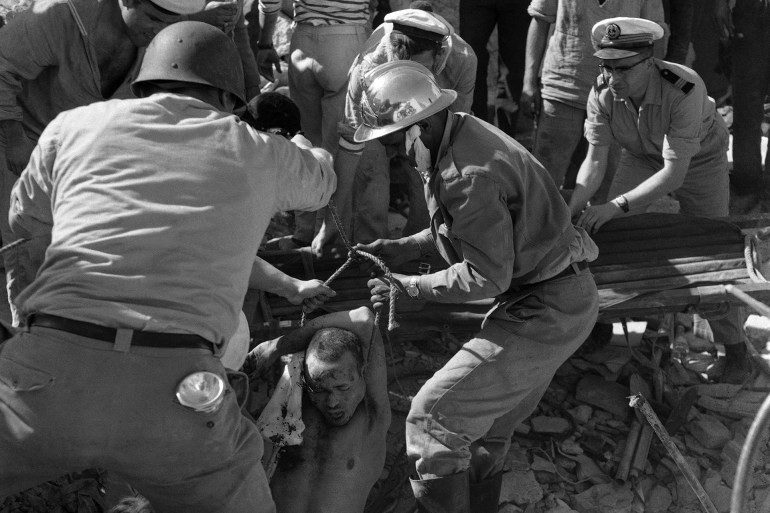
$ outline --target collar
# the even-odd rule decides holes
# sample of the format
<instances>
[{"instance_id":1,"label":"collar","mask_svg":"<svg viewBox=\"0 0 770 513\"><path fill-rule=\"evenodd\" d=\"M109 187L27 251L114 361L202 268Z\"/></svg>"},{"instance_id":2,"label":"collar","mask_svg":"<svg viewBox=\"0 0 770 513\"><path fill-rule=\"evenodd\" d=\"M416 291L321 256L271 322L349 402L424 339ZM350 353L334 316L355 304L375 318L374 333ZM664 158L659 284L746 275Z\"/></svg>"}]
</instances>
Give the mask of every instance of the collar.
<instances>
[{"instance_id":1,"label":"collar","mask_svg":"<svg viewBox=\"0 0 770 513\"><path fill-rule=\"evenodd\" d=\"M436 162L434 162L433 171L433 177L438 171L438 165L448 151L450 144L455 115L452 111L447 111L447 117L441 143L436 158Z\"/></svg>"}]
</instances>

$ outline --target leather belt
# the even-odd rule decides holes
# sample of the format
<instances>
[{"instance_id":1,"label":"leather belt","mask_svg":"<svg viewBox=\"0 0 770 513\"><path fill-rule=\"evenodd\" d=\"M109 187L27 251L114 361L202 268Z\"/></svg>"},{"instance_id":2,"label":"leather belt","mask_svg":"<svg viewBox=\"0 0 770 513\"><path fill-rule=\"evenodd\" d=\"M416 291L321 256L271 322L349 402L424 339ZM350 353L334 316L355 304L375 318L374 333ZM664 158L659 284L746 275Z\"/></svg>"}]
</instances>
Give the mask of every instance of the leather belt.
<instances>
[{"instance_id":1,"label":"leather belt","mask_svg":"<svg viewBox=\"0 0 770 513\"><path fill-rule=\"evenodd\" d=\"M556 275L543 281L548 281L568 276L577 275L589 268L588 263L586 260L580 262L576 262L568 265L565 269Z\"/></svg>"},{"instance_id":2,"label":"leather belt","mask_svg":"<svg viewBox=\"0 0 770 513\"><path fill-rule=\"evenodd\" d=\"M59 330L96 340L115 343L118 335L118 329L111 328L96 324L47 314L35 313L30 316L27 325ZM213 352L213 344L199 335L126 330L132 333L130 345L144 347L167 348L184 348L205 349Z\"/></svg>"}]
</instances>

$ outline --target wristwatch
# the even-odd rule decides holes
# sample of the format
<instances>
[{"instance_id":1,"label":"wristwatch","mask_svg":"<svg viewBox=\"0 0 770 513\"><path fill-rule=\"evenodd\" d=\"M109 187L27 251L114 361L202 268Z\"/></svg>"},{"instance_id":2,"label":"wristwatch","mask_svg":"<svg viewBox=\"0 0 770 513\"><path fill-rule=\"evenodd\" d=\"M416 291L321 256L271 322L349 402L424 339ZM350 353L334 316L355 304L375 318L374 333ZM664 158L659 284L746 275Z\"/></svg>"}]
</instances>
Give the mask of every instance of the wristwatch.
<instances>
[{"instance_id":1,"label":"wristwatch","mask_svg":"<svg viewBox=\"0 0 770 513\"><path fill-rule=\"evenodd\" d=\"M418 276L412 276L407 286L406 285L406 290L408 294L411 298L418 298L420 293L419 289L417 285L418 281Z\"/></svg>"},{"instance_id":2,"label":"wristwatch","mask_svg":"<svg viewBox=\"0 0 770 513\"><path fill-rule=\"evenodd\" d=\"M629 204L627 198L622 194L618 196L612 201L625 213L629 213Z\"/></svg>"},{"instance_id":3,"label":"wristwatch","mask_svg":"<svg viewBox=\"0 0 770 513\"><path fill-rule=\"evenodd\" d=\"M274 45L272 41L268 43L264 43L258 42L257 46L259 50L265 50L274 49Z\"/></svg>"}]
</instances>

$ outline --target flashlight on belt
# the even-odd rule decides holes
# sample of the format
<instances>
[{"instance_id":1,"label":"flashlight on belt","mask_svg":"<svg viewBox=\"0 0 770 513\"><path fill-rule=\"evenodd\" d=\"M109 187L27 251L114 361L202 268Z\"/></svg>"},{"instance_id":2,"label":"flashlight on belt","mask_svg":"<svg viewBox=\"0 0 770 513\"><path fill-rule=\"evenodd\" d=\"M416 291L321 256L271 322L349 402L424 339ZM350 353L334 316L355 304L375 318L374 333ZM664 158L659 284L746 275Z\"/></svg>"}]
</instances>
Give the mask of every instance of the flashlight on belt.
<instances>
[{"instance_id":1,"label":"flashlight on belt","mask_svg":"<svg viewBox=\"0 0 770 513\"><path fill-rule=\"evenodd\" d=\"M225 382L223 378L214 373L206 371L199 371L188 375L177 385L176 397L180 404L197 412L208 413L216 412L222 404L226 389Z\"/></svg>"}]
</instances>

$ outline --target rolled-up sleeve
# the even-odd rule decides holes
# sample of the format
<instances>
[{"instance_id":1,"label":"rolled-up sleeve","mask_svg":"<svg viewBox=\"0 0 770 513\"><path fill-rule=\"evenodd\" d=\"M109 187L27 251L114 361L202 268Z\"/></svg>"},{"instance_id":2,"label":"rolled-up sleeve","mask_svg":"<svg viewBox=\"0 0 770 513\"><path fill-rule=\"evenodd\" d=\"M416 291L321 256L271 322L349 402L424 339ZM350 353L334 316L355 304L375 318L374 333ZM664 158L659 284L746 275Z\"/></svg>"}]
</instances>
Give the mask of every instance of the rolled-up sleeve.
<instances>
[{"instance_id":1,"label":"rolled-up sleeve","mask_svg":"<svg viewBox=\"0 0 770 513\"><path fill-rule=\"evenodd\" d=\"M269 138L275 164L279 167L276 204L276 210L281 211L293 210L314 211L327 205L336 188L336 176L333 169L332 158L328 152L320 148L304 149L279 136L260 136Z\"/></svg>"},{"instance_id":2,"label":"rolled-up sleeve","mask_svg":"<svg viewBox=\"0 0 770 513\"><path fill-rule=\"evenodd\" d=\"M13 21L0 30L0 120L7 119L22 120L22 113L16 98L23 88L23 81L35 79L45 68L56 65L56 57L52 49L54 48L51 38L57 36L44 29L47 27L53 29L58 26L54 21L44 19L58 15L50 10L39 11L34 7L15 15ZM60 45L68 42L57 41Z\"/></svg>"},{"instance_id":3,"label":"rolled-up sleeve","mask_svg":"<svg viewBox=\"0 0 770 513\"><path fill-rule=\"evenodd\" d=\"M354 140L354 134L358 127L363 123L362 118L360 105L363 94L363 86L362 81L364 64L359 58L351 67L349 72L346 99L343 119L338 124L338 130L340 137L339 145L341 149L353 153L361 153L364 147L364 143L356 143Z\"/></svg>"},{"instance_id":4,"label":"rolled-up sleeve","mask_svg":"<svg viewBox=\"0 0 770 513\"><path fill-rule=\"evenodd\" d=\"M587 109L586 120L584 124L584 134L587 141L594 146L606 146L612 144L614 140L610 125L609 115L603 107L595 88L592 88L589 94L589 98L587 104Z\"/></svg>"},{"instance_id":5,"label":"rolled-up sleeve","mask_svg":"<svg viewBox=\"0 0 770 513\"><path fill-rule=\"evenodd\" d=\"M546 22L551 24L555 23L557 14L559 0L532 0L527 10L528 14L532 17Z\"/></svg>"},{"instance_id":6,"label":"rolled-up sleeve","mask_svg":"<svg viewBox=\"0 0 770 513\"><path fill-rule=\"evenodd\" d=\"M670 125L664 136L662 153L663 159L672 160L690 158L697 154L700 150L701 130L703 129L702 112L704 101L702 94L697 94L701 91L696 88L689 93L676 100L672 104Z\"/></svg>"},{"instance_id":7,"label":"rolled-up sleeve","mask_svg":"<svg viewBox=\"0 0 770 513\"><path fill-rule=\"evenodd\" d=\"M274 13L278 12L281 8L282 3L281 0L258 0L258 6L259 12L267 14Z\"/></svg>"},{"instance_id":8,"label":"rolled-up sleeve","mask_svg":"<svg viewBox=\"0 0 770 513\"><path fill-rule=\"evenodd\" d=\"M471 174L444 183L440 198L452 219L451 233L444 234L460 246L463 261L452 265L448 269L421 277L418 285L423 296L432 301L454 303L495 297L510 287L513 269L513 224L502 189L489 177Z\"/></svg>"}]
</instances>

